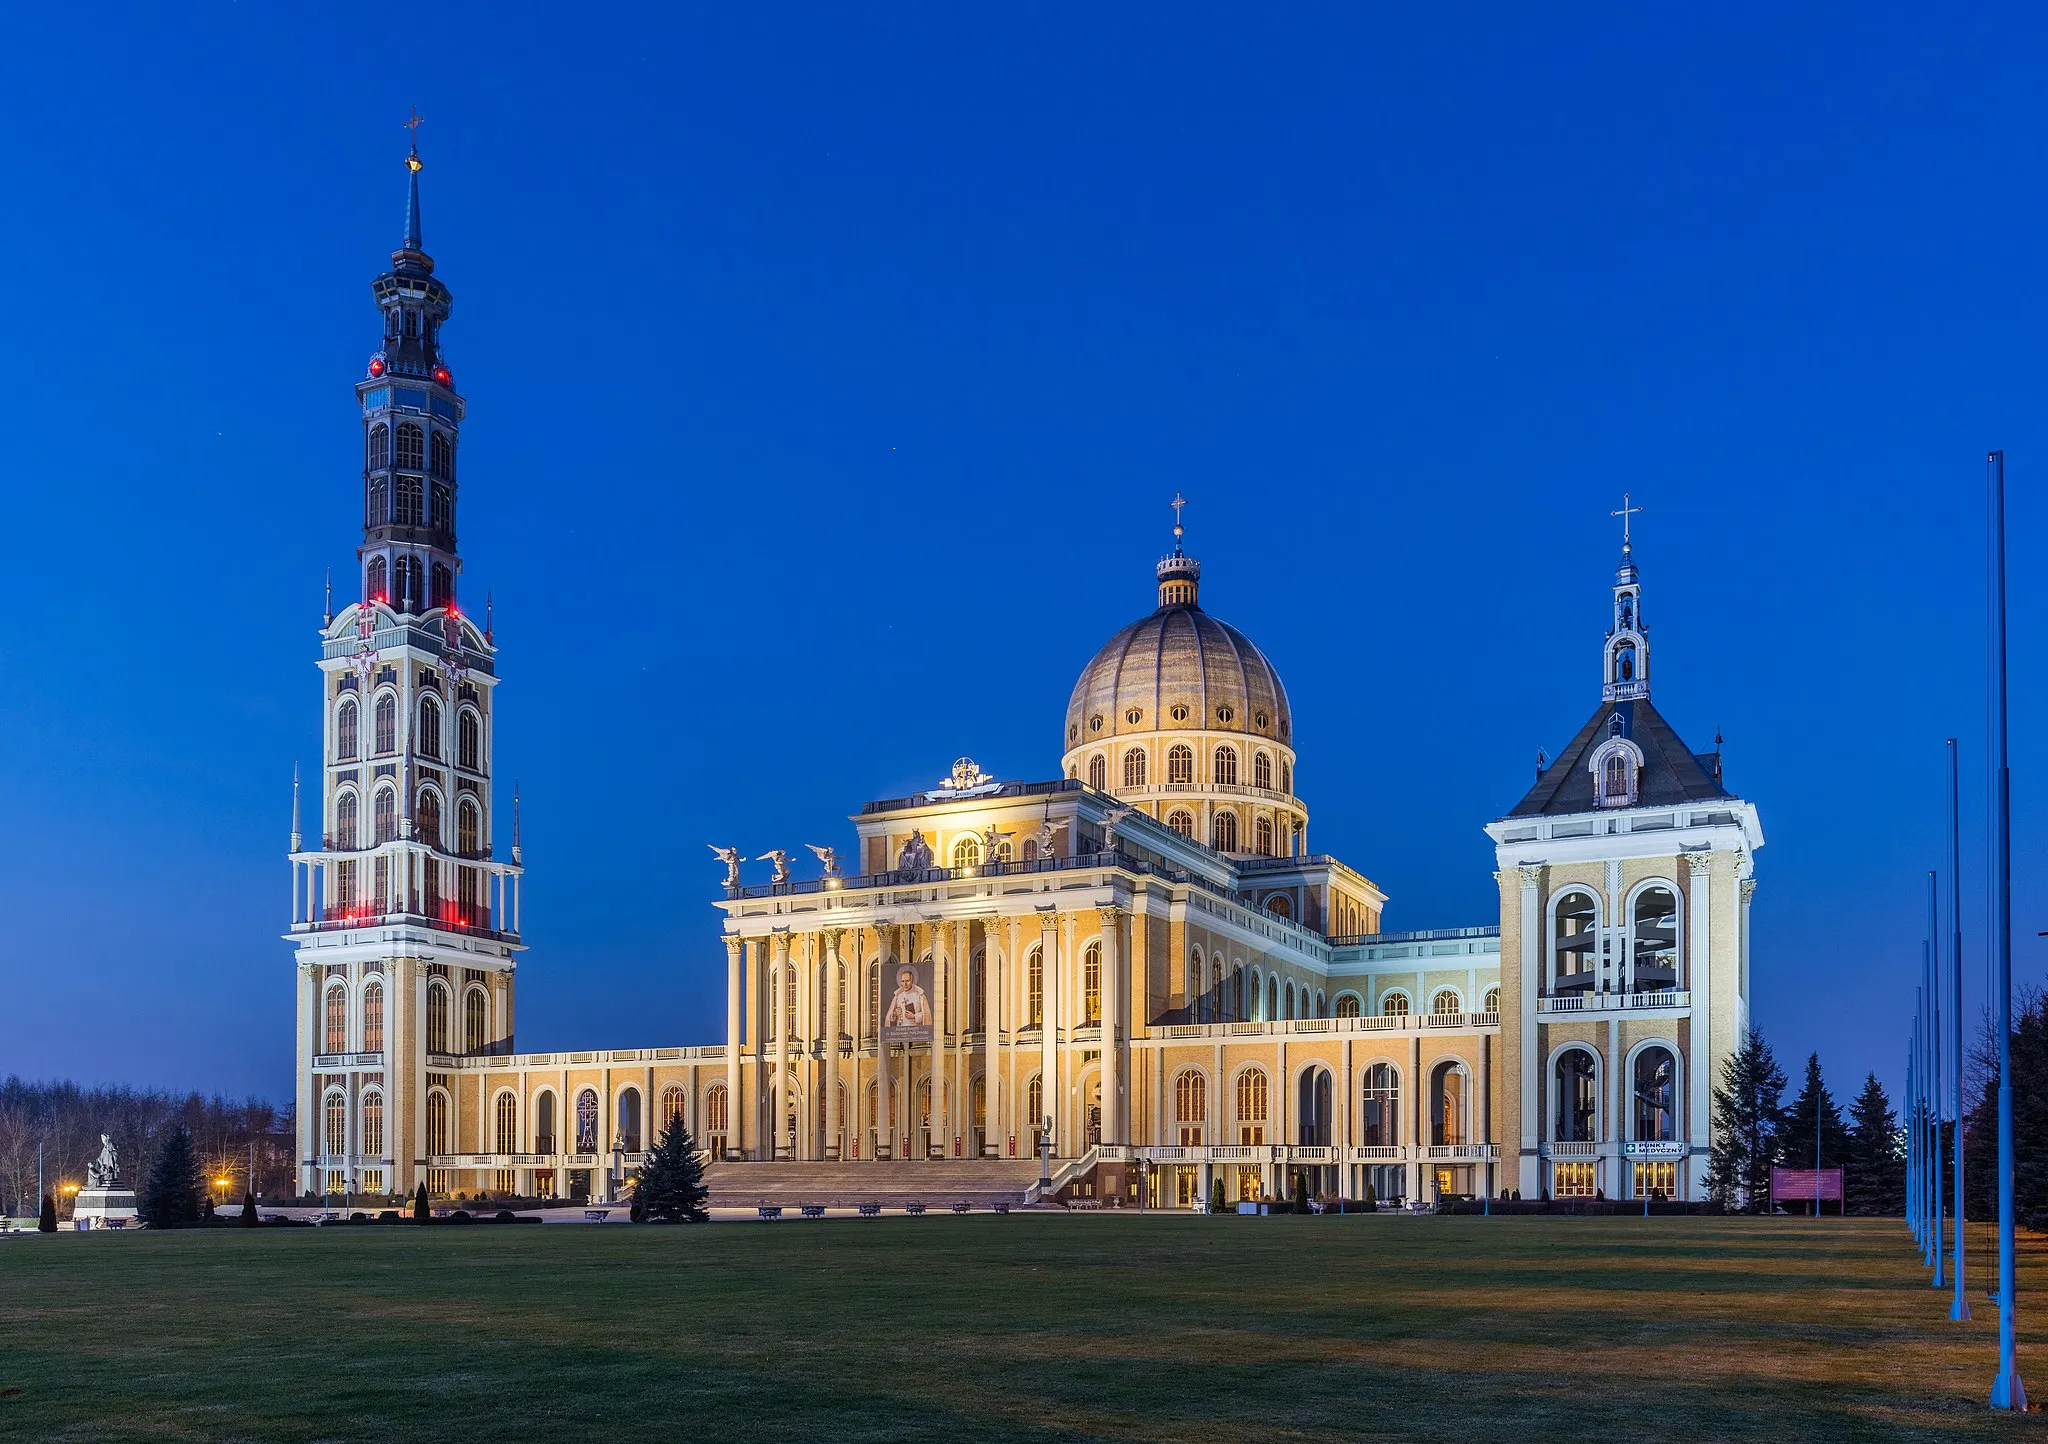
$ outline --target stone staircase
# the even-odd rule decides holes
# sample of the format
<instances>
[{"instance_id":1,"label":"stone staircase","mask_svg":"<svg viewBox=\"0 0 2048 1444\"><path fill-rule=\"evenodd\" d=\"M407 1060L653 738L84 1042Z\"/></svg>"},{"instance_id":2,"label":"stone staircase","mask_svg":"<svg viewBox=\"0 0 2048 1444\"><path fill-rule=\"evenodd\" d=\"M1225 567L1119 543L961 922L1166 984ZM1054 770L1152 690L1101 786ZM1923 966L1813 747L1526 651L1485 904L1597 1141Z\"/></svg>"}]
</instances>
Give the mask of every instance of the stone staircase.
<instances>
[{"instance_id":1,"label":"stone staircase","mask_svg":"<svg viewBox=\"0 0 2048 1444\"><path fill-rule=\"evenodd\" d=\"M1024 1160L928 1160L868 1162L721 1162L706 1166L705 1177L712 1207L752 1207L765 1204L795 1208L810 1204L839 1207L876 1203L892 1208L919 1201L938 1213L963 1200L980 1210L1001 1202L1020 1207L1038 1178L1038 1163Z\"/></svg>"}]
</instances>

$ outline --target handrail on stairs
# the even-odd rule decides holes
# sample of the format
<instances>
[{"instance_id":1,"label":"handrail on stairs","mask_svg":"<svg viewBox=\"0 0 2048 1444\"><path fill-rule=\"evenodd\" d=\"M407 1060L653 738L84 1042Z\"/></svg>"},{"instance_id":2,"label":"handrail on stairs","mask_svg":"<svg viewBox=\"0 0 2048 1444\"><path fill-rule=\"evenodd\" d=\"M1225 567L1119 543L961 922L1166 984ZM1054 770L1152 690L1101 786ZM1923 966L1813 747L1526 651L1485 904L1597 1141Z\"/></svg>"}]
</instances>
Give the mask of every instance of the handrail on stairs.
<instances>
[{"instance_id":1,"label":"handrail on stairs","mask_svg":"<svg viewBox=\"0 0 2048 1444\"><path fill-rule=\"evenodd\" d=\"M1068 1186L1079 1177L1093 1170L1099 1162L1099 1148L1091 1146L1083 1154L1060 1165L1051 1175L1050 1186L1042 1190L1035 1180L1026 1190L1026 1205L1035 1204L1057 1194L1060 1190Z\"/></svg>"}]
</instances>

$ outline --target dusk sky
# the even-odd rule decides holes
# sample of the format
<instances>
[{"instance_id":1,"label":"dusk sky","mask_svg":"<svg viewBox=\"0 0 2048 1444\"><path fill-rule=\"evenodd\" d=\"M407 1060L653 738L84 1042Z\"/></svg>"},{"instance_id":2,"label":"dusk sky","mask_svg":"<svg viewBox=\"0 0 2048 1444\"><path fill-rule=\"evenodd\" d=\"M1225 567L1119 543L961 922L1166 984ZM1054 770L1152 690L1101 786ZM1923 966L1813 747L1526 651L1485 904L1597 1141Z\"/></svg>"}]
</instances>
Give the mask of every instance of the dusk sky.
<instances>
[{"instance_id":1,"label":"dusk sky","mask_svg":"<svg viewBox=\"0 0 2048 1444\"><path fill-rule=\"evenodd\" d=\"M1068 689L1096 647L1152 604L1178 490L1209 608L1262 646L1291 691L1311 839L1384 887L1390 930L1498 922L1489 822L1594 710L1624 490L1634 495L1657 706L1697 751L1725 733L1727 785L1760 807L1754 1016L1791 1070L1817 1047L1839 1098L1871 1067L1896 1085L1943 821L1943 738L1964 740L1967 969L1975 1007L1984 983L1984 451L2010 455L2017 979L2044 975L2048 536L2042 14L2031 7L1532 13L1525 7L1044 7L995 14L801 7L443 5L418 13L200 2L177 7L38 7L12 17L0 95L16 200L0 237L14 622L0 631L0 1072L290 1097L294 1038L287 841L293 766L318 763L322 579L352 601L361 510L355 383L380 336L369 285L401 238L407 111L422 112L424 243L456 298L445 346L469 409L463 436L463 603L496 602L500 849L522 786L526 878L517 1042L521 1050L721 1042L725 1003L712 841L761 851L851 841L850 811L933 784L962 753L1006 779L1056 776Z\"/></svg>"}]
</instances>

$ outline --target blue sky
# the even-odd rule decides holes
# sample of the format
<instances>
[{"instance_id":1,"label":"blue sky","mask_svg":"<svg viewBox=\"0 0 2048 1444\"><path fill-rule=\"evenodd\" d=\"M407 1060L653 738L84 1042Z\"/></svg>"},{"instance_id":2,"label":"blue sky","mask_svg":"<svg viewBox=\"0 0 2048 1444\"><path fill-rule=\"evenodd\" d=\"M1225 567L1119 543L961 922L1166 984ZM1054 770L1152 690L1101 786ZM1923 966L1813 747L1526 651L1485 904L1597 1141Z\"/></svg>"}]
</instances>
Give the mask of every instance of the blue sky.
<instances>
[{"instance_id":1,"label":"blue sky","mask_svg":"<svg viewBox=\"0 0 2048 1444\"><path fill-rule=\"evenodd\" d=\"M1918 966L1926 869L1940 861L1943 737L1964 738L1970 978L1982 993L1983 451L2011 454L2018 975L2043 974L2043 675L2042 172L2038 12L1846 6L1532 15L1525 7L1034 7L1003 14L831 7L438 8L414 14L204 2L175 8L55 7L16 17L0 78L17 204L0 237L14 622L0 633L0 1070L288 1095L292 1041L286 842L292 764L317 755L316 637L325 571L349 585L360 518L352 387L379 335L367 286L400 236L405 114L421 109L426 243L457 298L447 349L469 405L463 472L464 600L494 594L503 677L497 775L524 787L527 879L519 1045L537 1049L715 1041L724 1016L710 839L765 849L847 839L859 803L929 784L962 752L1007 778L1053 775L1071 680L1110 632L1147 609L1178 489L1209 608L1258 640L1291 688L1313 838L1381 883L1394 929L1494 921L1486 823L1594 708L1621 492L1636 496L1658 705L1697 749L1725 732L1728 782L1764 814L1754 960L1757 1018L1785 1056L1820 1049L1839 1092L1870 1066L1895 1074Z\"/></svg>"}]
</instances>

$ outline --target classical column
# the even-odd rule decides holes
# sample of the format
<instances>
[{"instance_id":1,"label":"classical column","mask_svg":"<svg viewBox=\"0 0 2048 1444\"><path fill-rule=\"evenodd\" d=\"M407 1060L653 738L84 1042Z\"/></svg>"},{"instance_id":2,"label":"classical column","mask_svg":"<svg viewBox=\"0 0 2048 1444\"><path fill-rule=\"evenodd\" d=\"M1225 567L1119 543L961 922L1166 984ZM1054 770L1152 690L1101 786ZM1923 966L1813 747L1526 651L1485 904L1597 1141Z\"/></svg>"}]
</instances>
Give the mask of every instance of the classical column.
<instances>
[{"instance_id":1,"label":"classical column","mask_svg":"<svg viewBox=\"0 0 2048 1444\"><path fill-rule=\"evenodd\" d=\"M1520 886L1519 933L1519 1026L1516 1040L1520 1094L1517 1185L1525 1198L1534 1199L1540 1196L1541 1182L1540 1074L1542 1043L1538 1014L1540 950L1543 944L1540 920L1540 889L1543 867L1524 865L1517 869Z\"/></svg>"},{"instance_id":2,"label":"classical column","mask_svg":"<svg viewBox=\"0 0 2048 1444\"><path fill-rule=\"evenodd\" d=\"M881 1034L880 1019L879 1015L873 1020L877 1054L876 1081L877 1085L876 1142L875 1157L886 1160L893 1155L895 1130L891 1115L893 1081L889 1064L889 1049ZM892 948L893 925L879 922L876 926L877 946L874 964L879 976L885 975ZM864 979L862 989L863 1007L866 1007L867 991Z\"/></svg>"},{"instance_id":3,"label":"classical column","mask_svg":"<svg viewBox=\"0 0 2048 1444\"><path fill-rule=\"evenodd\" d=\"M1080 1021L1079 958L1075 940L1078 917L1068 912L1061 917L1061 966L1057 973L1056 1004L1051 1014L1062 1029L1062 1044L1057 1051L1059 1083L1054 1106L1050 1110L1055 1120L1055 1156L1078 1156L1082 1149L1074 1099L1074 1077L1077 1061L1072 1039Z\"/></svg>"},{"instance_id":4,"label":"classical column","mask_svg":"<svg viewBox=\"0 0 2048 1444\"><path fill-rule=\"evenodd\" d=\"M770 1025L774 1039L773 1061L774 1075L770 1092L771 1111L767 1132L769 1147L763 1152L770 1161L782 1157L786 1146L788 1043L786 988L790 949L790 934L785 930L776 932L771 936L770 986L767 992L770 1010Z\"/></svg>"},{"instance_id":5,"label":"classical column","mask_svg":"<svg viewBox=\"0 0 2048 1444\"><path fill-rule=\"evenodd\" d=\"M1687 1067L1690 1099L1684 1135L1688 1143L1688 1172L1691 1176L1691 1198L1705 1199L1705 1176L1711 1145L1711 1089L1714 1070L1711 1023L1714 978L1710 960L1711 853L1691 852L1684 854L1688 872L1687 903L1688 943L1684 966L1691 1002Z\"/></svg>"},{"instance_id":6,"label":"classical column","mask_svg":"<svg viewBox=\"0 0 2048 1444\"><path fill-rule=\"evenodd\" d=\"M1410 1201L1424 1198L1423 1181L1428 1142L1425 1124L1427 1116L1425 1101L1426 1084L1422 1076L1420 1057L1420 1034L1411 1034L1409 1052L1411 1136L1412 1144L1409 1150L1410 1161L1407 1166L1407 1194Z\"/></svg>"},{"instance_id":7,"label":"classical column","mask_svg":"<svg viewBox=\"0 0 2048 1444\"><path fill-rule=\"evenodd\" d=\"M971 920L961 919L954 924L954 959L957 970L957 992L953 1005L957 1018L956 1035L958 1042L952 1058L951 1077L954 1086L951 1096L958 1111L956 1116L949 1114L949 1130L943 1148L946 1157L965 1156L965 1145L973 1126L971 1091L971 1058L966 1039L971 1029L972 967Z\"/></svg>"},{"instance_id":8,"label":"classical column","mask_svg":"<svg viewBox=\"0 0 2048 1444\"><path fill-rule=\"evenodd\" d=\"M947 1084L949 1072L950 1054L948 1036L951 1002L950 976L954 960L946 929L934 923L931 929L934 986L933 1023L929 1085L931 1092L931 1132L935 1137L940 1158L949 1156L948 1142L951 1125ZM927 1139L926 1157L930 1156L931 1139Z\"/></svg>"},{"instance_id":9,"label":"classical column","mask_svg":"<svg viewBox=\"0 0 2048 1444\"><path fill-rule=\"evenodd\" d=\"M1000 984L999 949L1002 943L1003 920L992 918L984 921L983 978L983 1082L984 1118L981 1157L1000 1156L1002 1096L998 1058L1002 995Z\"/></svg>"},{"instance_id":10,"label":"classical column","mask_svg":"<svg viewBox=\"0 0 2048 1444\"><path fill-rule=\"evenodd\" d=\"M840 1161L844 1155L840 1101L839 1058L840 1018L837 1010L838 980L841 967L840 948L841 930L828 928L823 935L825 945L823 1026L820 1031L824 1056L822 1085L825 1090L825 1137L822 1157L830 1161Z\"/></svg>"},{"instance_id":11,"label":"classical column","mask_svg":"<svg viewBox=\"0 0 2048 1444\"><path fill-rule=\"evenodd\" d=\"M1491 1061L1493 1037L1482 1033L1477 1038L1479 1052L1477 1097L1474 1103L1474 1142L1483 1145L1495 1142L1493 1135L1491 1097ZM1480 1168L1486 1184L1485 1191L1490 1195L1494 1189L1492 1164L1481 1162Z\"/></svg>"},{"instance_id":12,"label":"classical column","mask_svg":"<svg viewBox=\"0 0 2048 1444\"><path fill-rule=\"evenodd\" d=\"M1049 911L1040 915L1042 931L1041 954L1041 1038L1040 1077L1041 1089L1039 1115L1029 1120L1031 1137L1035 1140L1040 1130L1047 1127L1047 1118L1057 1119L1058 1086L1056 1069L1057 1033L1056 1015L1058 942L1058 913Z\"/></svg>"},{"instance_id":13,"label":"classical column","mask_svg":"<svg viewBox=\"0 0 2048 1444\"><path fill-rule=\"evenodd\" d=\"M1127 1142L1124 1124L1124 1075L1120 1037L1124 1026L1122 924L1126 913L1113 905L1097 909L1101 924L1103 1016L1101 1043L1103 1106L1103 1143Z\"/></svg>"},{"instance_id":14,"label":"classical column","mask_svg":"<svg viewBox=\"0 0 2048 1444\"><path fill-rule=\"evenodd\" d=\"M738 1122L742 1116L741 1101L742 996L743 990L742 959L745 947L744 939L729 934L725 939L728 957L727 1045L725 1063L727 1098L727 1120L726 1157L738 1157L740 1142Z\"/></svg>"}]
</instances>

